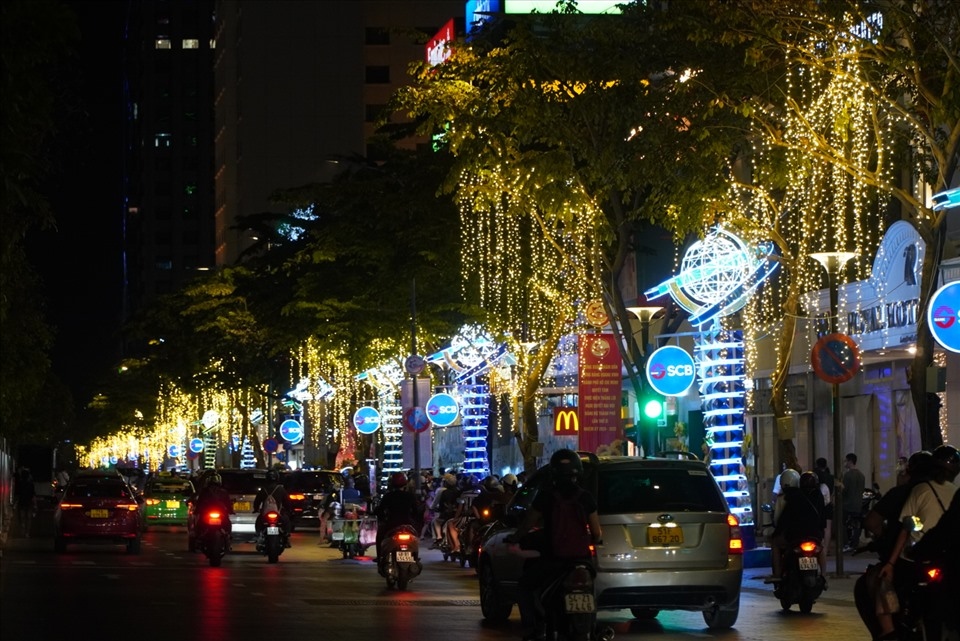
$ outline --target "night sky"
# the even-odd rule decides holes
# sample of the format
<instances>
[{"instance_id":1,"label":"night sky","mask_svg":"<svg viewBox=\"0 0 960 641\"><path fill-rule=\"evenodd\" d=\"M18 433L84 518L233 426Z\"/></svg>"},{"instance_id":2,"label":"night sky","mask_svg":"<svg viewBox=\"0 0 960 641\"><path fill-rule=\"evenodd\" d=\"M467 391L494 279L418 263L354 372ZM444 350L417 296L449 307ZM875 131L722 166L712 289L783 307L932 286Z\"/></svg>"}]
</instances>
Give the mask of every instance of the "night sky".
<instances>
[{"instance_id":1,"label":"night sky","mask_svg":"<svg viewBox=\"0 0 960 641\"><path fill-rule=\"evenodd\" d=\"M46 192L54 211L57 227L54 231L38 232L28 239L30 256L44 283L41 294L46 301L47 319L55 327L56 341L51 355L54 372L73 392L79 407L90 401L97 380L118 363L122 261L120 248L122 203L121 199L123 114L121 53L125 2L76 1L66 3L77 11L82 34L77 61L70 66L51 156L52 171Z\"/></svg>"}]
</instances>

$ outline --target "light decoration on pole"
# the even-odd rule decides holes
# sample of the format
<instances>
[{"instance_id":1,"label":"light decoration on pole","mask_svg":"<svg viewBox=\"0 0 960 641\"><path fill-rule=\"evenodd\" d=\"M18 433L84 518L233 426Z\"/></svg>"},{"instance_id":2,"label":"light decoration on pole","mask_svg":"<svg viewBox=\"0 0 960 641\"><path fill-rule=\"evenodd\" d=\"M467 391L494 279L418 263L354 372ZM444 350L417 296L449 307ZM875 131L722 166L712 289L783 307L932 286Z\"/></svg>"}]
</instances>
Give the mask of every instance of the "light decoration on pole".
<instances>
[{"instance_id":1,"label":"light decoration on pole","mask_svg":"<svg viewBox=\"0 0 960 641\"><path fill-rule=\"evenodd\" d=\"M403 442L402 407L399 391L406 374L399 364L399 357L394 361L366 371L355 377L357 381L366 383L375 390L378 400L378 408L381 414L381 427L380 432L383 444L383 462L380 469L379 487L386 487L390 475L403 470Z\"/></svg>"}]
</instances>

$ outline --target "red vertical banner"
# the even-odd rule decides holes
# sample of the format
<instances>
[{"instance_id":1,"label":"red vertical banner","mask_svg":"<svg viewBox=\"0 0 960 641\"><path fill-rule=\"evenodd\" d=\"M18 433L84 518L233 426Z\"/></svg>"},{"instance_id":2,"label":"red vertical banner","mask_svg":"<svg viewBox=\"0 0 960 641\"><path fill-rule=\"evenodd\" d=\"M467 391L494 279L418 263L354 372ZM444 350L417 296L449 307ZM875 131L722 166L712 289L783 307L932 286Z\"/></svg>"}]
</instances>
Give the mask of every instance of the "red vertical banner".
<instances>
[{"instance_id":1,"label":"red vertical banner","mask_svg":"<svg viewBox=\"0 0 960 641\"><path fill-rule=\"evenodd\" d=\"M580 426L579 450L596 452L599 447L607 445L618 439L622 439L621 402L622 390L621 357L612 334L606 333L580 334L578 342L579 351L578 392L578 414Z\"/></svg>"}]
</instances>

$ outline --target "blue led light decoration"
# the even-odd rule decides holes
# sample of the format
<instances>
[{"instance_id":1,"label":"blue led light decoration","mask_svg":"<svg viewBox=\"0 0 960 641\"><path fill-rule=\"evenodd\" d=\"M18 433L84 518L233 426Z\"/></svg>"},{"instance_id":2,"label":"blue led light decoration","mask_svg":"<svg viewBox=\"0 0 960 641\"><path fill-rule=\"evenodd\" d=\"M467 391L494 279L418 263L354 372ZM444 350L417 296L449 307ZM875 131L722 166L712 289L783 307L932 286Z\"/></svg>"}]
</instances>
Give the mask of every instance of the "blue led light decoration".
<instances>
[{"instance_id":1,"label":"blue led light decoration","mask_svg":"<svg viewBox=\"0 0 960 641\"><path fill-rule=\"evenodd\" d=\"M381 414L381 430L383 437L383 463L380 472L381 486L385 486L389 478L393 473L403 471L402 420L402 409L399 397L395 393L391 392L380 395L379 407Z\"/></svg>"},{"instance_id":2,"label":"blue led light decoration","mask_svg":"<svg viewBox=\"0 0 960 641\"><path fill-rule=\"evenodd\" d=\"M652 300L667 294L691 314L690 323L696 327L694 359L697 371L712 472L725 496L732 512L745 526L754 522L750 493L743 463L745 387L746 375L743 330L720 329L720 319L741 309L750 297L779 267L777 246L767 240L753 246L726 228L716 227L701 240L693 244L684 255L679 274L644 292L647 299Z\"/></svg>"},{"instance_id":3,"label":"blue led light decoration","mask_svg":"<svg viewBox=\"0 0 960 641\"><path fill-rule=\"evenodd\" d=\"M724 330L718 328L699 332L695 337L695 355L700 379L699 390L704 417L704 425L709 451L710 468L727 501L731 511L744 525L754 522L748 483L743 464L745 389L746 373L743 334L742 330Z\"/></svg>"},{"instance_id":4,"label":"blue led light decoration","mask_svg":"<svg viewBox=\"0 0 960 641\"><path fill-rule=\"evenodd\" d=\"M490 474L487 446L490 395L488 385L473 383L458 385L456 391L462 403L461 413L465 447L464 471L481 480Z\"/></svg>"}]
</instances>

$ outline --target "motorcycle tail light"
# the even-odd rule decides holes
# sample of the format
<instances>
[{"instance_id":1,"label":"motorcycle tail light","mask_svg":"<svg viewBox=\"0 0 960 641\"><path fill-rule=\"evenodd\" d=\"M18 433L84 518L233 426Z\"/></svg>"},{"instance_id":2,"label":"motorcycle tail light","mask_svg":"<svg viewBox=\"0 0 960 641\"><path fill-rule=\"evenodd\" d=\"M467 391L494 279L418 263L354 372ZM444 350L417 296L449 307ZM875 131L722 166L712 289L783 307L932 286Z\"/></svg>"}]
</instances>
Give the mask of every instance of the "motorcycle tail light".
<instances>
[{"instance_id":1,"label":"motorcycle tail light","mask_svg":"<svg viewBox=\"0 0 960 641\"><path fill-rule=\"evenodd\" d=\"M584 565L576 565L565 578L563 582L563 587L568 590L591 590L593 583L593 576L589 568Z\"/></svg>"},{"instance_id":2,"label":"motorcycle tail light","mask_svg":"<svg viewBox=\"0 0 960 641\"><path fill-rule=\"evenodd\" d=\"M591 558L596 558L597 554L596 551L596 547L594 544L590 544L589 547L590 554Z\"/></svg>"},{"instance_id":3,"label":"motorcycle tail light","mask_svg":"<svg viewBox=\"0 0 960 641\"><path fill-rule=\"evenodd\" d=\"M266 513L265 517L267 521L273 522L277 521L279 517L278 513L274 511L271 511Z\"/></svg>"},{"instance_id":4,"label":"motorcycle tail light","mask_svg":"<svg viewBox=\"0 0 960 641\"><path fill-rule=\"evenodd\" d=\"M397 533L394 538L400 542L409 542L414 537L408 533Z\"/></svg>"},{"instance_id":5,"label":"motorcycle tail light","mask_svg":"<svg viewBox=\"0 0 960 641\"><path fill-rule=\"evenodd\" d=\"M942 570L935 566L926 569L925 572L930 582L939 582L942 578Z\"/></svg>"},{"instance_id":6,"label":"motorcycle tail light","mask_svg":"<svg viewBox=\"0 0 960 641\"><path fill-rule=\"evenodd\" d=\"M800 543L800 550L805 553L811 554L817 551L818 544L814 541L804 541Z\"/></svg>"},{"instance_id":7,"label":"motorcycle tail light","mask_svg":"<svg viewBox=\"0 0 960 641\"><path fill-rule=\"evenodd\" d=\"M220 512L214 511L206 513L206 522L210 525L220 525L222 517Z\"/></svg>"},{"instance_id":8,"label":"motorcycle tail light","mask_svg":"<svg viewBox=\"0 0 960 641\"><path fill-rule=\"evenodd\" d=\"M728 513L727 520L730 531L730 537L728 545L728 554L743 554L743 544L739 524L737 517Z\"/></svg>"},{"instance_id":9,"label":"motorcycle tail light","mask_svg":"<svg viewBox=\"0 0 960 641\"><path fill-rule=\"evenodd\" d=\"M485 519L489 517L490 515L490 510L488 509L483 509L482 513L482 517Z\"/></svg>"}]
</instances>

